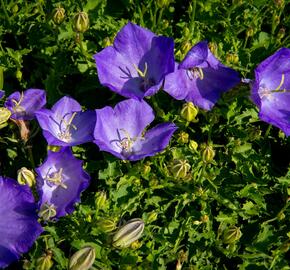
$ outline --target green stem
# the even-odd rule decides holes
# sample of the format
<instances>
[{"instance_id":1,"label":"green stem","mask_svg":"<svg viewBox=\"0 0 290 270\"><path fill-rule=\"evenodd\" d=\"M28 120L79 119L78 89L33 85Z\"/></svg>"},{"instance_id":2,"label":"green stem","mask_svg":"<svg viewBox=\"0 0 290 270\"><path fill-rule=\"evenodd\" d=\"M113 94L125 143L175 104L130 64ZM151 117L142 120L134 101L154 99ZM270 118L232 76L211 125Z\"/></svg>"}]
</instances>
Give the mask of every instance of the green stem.
<instances>
[{"instance_id":1,"label":"green stem","mask_svg":"<svg viewBox=\"0 0 290 270\"><path fill-rule=\"evenodd\" d=\"M9 25L11 25L10 18L7 12L7 10L6 6L4 2L4 0L1 0L1 3L2 9L5 15L6 19L7 20Z\"/></svg>"},{"instance_id":2,"label":"green stem","mask_svg":"<svg viewBox=\"0 0 290 270\"><path fill-rule=\"evenodd\" d=\"M196 0L193 0L192 3L193 4L192 7L192 11L190 21L190 32L193 33L194 31L195 16L196 8Z\"/></svg>"},{"instance_id":3,"label":"green stem","mask_svg":"<svg viewBox=\"0 0 290 270\"><path fill-rule=\"evenodd\" d=\"M160 26L161 21L163 14L163 12L164 8L161 8L159 14L157 21L157 26L161 27Z\"/></svg>"}]
</instances>

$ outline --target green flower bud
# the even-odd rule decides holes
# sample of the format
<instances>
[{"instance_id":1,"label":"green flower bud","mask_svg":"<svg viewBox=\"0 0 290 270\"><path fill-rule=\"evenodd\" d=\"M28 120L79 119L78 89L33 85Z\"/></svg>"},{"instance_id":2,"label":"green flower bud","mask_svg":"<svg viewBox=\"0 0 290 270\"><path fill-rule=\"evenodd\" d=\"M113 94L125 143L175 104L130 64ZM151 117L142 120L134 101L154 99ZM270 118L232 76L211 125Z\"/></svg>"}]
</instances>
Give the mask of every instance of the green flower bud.
<instances>
[{"instance_id":1,"label":"green flower bud","mask_svg":"<svg viewBox=\"0 0 290 270\"><path fill-rule=\"evenodd\" d=\"M15 14L19 11L19 8L17 4L13 5L12 9L12 13Z\"/></svg>"},{"instance_id":2,"label":"green flower bud","mask_svg":"<svg viewBox=\"0 0 290 270\"><path fill-rule=\"evenodd\" d=\"M47 147L47 151L57 152L62 148L60 146L48 145Z\"/></svg>"},{"instance_id":3,"label":"green flower bud","mask_svg":"<svg viewBox=\"0 0 290 270\"><path fill-rule=\"evenodd\" d=\"M189 134L183 131L181 131L178 136L178 137L177 141L182 144L188 143L189 138Z\"/></svg>"},{"instance_id":4,"label":"green flower bud","mask_svg":"<svg viewBox=\"0 0 290 270\"><path fill-rule=\"evenodd\" d=\"M207 145L207 147L206 145L202 152L202 158L203 162L207 163L211 163L213 160L215 155L215 151L214 151L212 146L211 145Z\"/></svg>"},{"instance_id":5,"label":"green flower bud","mask_svg":"<svg viewBox=\"0 0 290 270\"><path fill-rule=\"evenodd\" d=\"M42 255L41 257L37 259L36 264L36 270L48 270L52 268L53 264L52 257L52 253L51 251L47 251L47 254Z\"/></svg>"},{"instance_id":6,"label":"green flower bud","mask_svg":"<svg viewBox=\"0 0 290 270\"><path fill-rule=\"evenodd\" d=\"M170 0L157 0L157 5L159 8L163 8L167 7L170 3Z\"/></svg>"},{"instance_id":7,"label":"green flower bud","mask_svg":"<svg viewBox=\"0 0 290 270\"><path fill-rule=\"evenodd\" d=\"M129 247L132 243L140 238L143 232L144 228L145 225L143 220L137 218L135 219L129 220L126 224L119 228L113 237L112 245L117 248L122 248Z\"/></svg>"},{"instance_id":8,"label":"green flower bud","mask_svg":"<svg viewBox=\"0 0 290 270\"><path fill-rule=\"evenodd\" d=\"M186 178L187 175L191 167L187 160L180 160L178 159L173 161L173 166L171 167L171 171L174 177L181 179Z\"/></svg>"},{"instance_id":9,"label":"green flower bud","mask_svg":"<svg viewBox=\"0 0 290 270\"><path fill-rule=\"evenodd\" d=\"M158 216L159 215L155 212L151 212L148 217L148 218L147 222L150 223L154 222L157 218Z\"/></svg>"},{"instance_id":10,"label":"green flower bud","mask_svg":"<svg viewBox=\"0 0 290 270\"><path fill-rule=\"evenodd\" d=\"M107 201L107 197L106 192L102 191L98 192L97 192L95 196L96 200L95 198L95 203L97 211L98 210L107 208L106 207Z\"/></svg>"},{"instance_id":11,"label":"green flower bud","mask_svg":"<svg viewBox=\"0 0 290 270\"><path fill-rule=\"evenodd\" d=\"M282 29L281 27L277 34L277 38L281 40L283 37L284 39L285 33L285 28L282 27Z\"/></svg>"},{"instance_id":12,"label":"green flower bud","mask_svg":"<svg viewBox=\"0 0 290 270\"><path fill-rule=\"evenodd\" d=\"M147 162L143 165L142 172L144 175L148 175L150 173L151 169L150 163L148 162Z\"/></svg>"},{"instance_id":13,"label":"green flower bud","mask_svg":"<svg viewBox=\"0 0 290 270\"><path fill-rule=\"evenodd\" d=\"M198 147L198 145L196 141L192 140L190 140L189 143L189 149L193 151L196 151Z\"/></svg>"},{"instance_id":14,"label":"green flower bud","mask_svg":"<svg viewBox=\"0 0 290 270\"><path fill-rule=\"evenodd\" d=\"M56 209L54 205L52 204L50 204L46 203L42 205L40 210L38 214L38 216L44 220L45 221L47 221L56 216Z\"/></svg>"},{"instance_id":15,"label":"green flower bud","mask_svg":"<svg viewBox=\"0 0 290 270\"><path fill-rule=\"evenodd\" d=\"M107 218L109 219L103 219L98 221L98 225L103 232L108 233L114 231L116 229L117 225L116 219L112 218Z\"/></svg>"},{"instance_id":16,"label":"green flower bud","mask_svg":"<svg viewBox=\"0 0 290 270\"><path fill-rule=\"evenodd\" d=\"M65 17L65 9L59 6L59 7L56 8L53 13L53 22L58 25L62 23Z\"/></svg>"},{"instance_id":17,"label":"green flower bud","mask_svg":"<svg viewBox=\"0 0 290 270\"><path fill-rule=\"evenodd\" d=\"M247 37L252 37L254 34L254 29L250 27L250 28L247 29L246 34Z\"/></svg>"},{"instance_id":18,"label":"green flower bud","mask_svg":"<svg viewBox=\"0 0 290 270\"><path fill-rule=\"evenodd\" d=\"M22 73L20 69L17 69L16 73L15 74L15 75L19 82L20 80L21 82L22 77Z\"/></svg>"},{"instance_id":19,"label":"green flower bud","mask_svg":"<svg viewBox=\"0 0 290 270\"><path fill-rule=\"evenodd\" d=\"M237 64L239 62L239 58L237 54L235 53L228 53L226 56L226 62L229 64Z\"/></svg>"},{"instance_id":20,"label":"green flower bud","mask_svg":"<svg viewBox=\"0 0 290 270\"><path fill-rule=\"evenodd\" d=\"M69 270L88 270L93 264L95 260L95 250L94 248L90 246L85 246L87 247L84 247L75 253L73 255L70 259L69 264Z\"/></svg>"},{"instance_id":21,"label":"green flower bud","mask_svg":"<svg viewBox=\"0 0 290 270\"><path fill-rule=\"evenodd\" d=\"M186 121L191 122L196 122L195 116L196 117L198 113L198 109L192 102L188 102L184 104L181 111L181 117L185 119Z\"/></svg>"},{"instance_id":22,"label":"green flower bud","mask_svg":"<svg viewBox=\"0 0 290 270\"><path fill-rule=\"evenodd\" d=\"M228 227L230 228L225 229L224 233L223 234L223 242L226 244L231 244L237 241L241 238L242 234L239 227L233 226Z\"/></svg>"},{"instance_id":23,"label":"green flower bud","mask_svg":"<svg viewBox=\"0 0 290 270\"><path fill-rule=\"evenodd\" d=\"M85 12L80 12L76 14L74 18L74 31L78 32L79 33L83 33L88 30L89 26L89 18L87 13Z\"/></svg>"},{"instance_id":24,"label":"green flower bud","mask_svg":"<svg viewBox=\"0 0 290 270\"><path fill-rule=\"evenodd\" d=\"M0 125L1 125L7 122L9 119L11 115L10 109L9 111L7 108L1 107L0 110Z\"/></svg>"},{"instance_id":25,"label":"green flower bud","mask_svg":"<svg viewBox=\"0 0 290 270\"><path fill-rule=\"evenodd\" d=\"M22 167L17 173L17 180L19 184L24 185L29 185L27 186L32 187L36 182L35 177L35 173L34 175L33 171L29 170L25 167Z\"/></svg>"}]
</instances>

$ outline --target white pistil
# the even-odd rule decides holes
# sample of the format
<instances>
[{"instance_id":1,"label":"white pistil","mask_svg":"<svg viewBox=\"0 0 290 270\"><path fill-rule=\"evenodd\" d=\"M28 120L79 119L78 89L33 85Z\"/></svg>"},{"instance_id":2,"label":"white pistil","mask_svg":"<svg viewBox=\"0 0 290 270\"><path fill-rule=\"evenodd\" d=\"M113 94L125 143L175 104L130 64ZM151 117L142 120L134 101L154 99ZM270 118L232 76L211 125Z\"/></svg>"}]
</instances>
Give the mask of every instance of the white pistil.
<instances>
[{"instance_id":1,"label":"white pistil","mask_svg":"<svg viewBox=\"0 0 290 270\"><path fill-rule=\"evenodd\" d=\"M76 126L72 124L72 122L77 113L78 112L74 112L70 118L68 122L66 122L64 118L62 119L61 120L59 124L60 133L57 134L58 138L63 141L66 142L70 142L72 134L71 135L70 129L71 127L76 130L77 130L77 128ZM62 127L62 123L64 124L64 128Z\"/></svg>"},{"instance_id":2,"label":"white pistil","mask_svg":"<svg viewBox=\"0 0 290 270\"><path fill-rule=\"evenodd\" d=\"M20 97L19 101L15 100L16 99L11 99L11 101L15 104L13 108L13 111L17 113L20 113L25 112L25 109L20 105L24 98L24 93L22 92L20 93Z\"/></svg>"},{"instance_id":3,"label":"white pistil","mask_svg":"<svg viewBox=\"0 0 290 270\"><path fill-rule=\"evenodd\" d=\"M187 76L188 76L190 80L196 79L200 78L198 79L203 80L204 76L204 74L202 68L198 67L194 67L196 68L191 68L186 70Z\"/></svg>"},{"instance_id":4,"label":"white pistil","mask_svg":"<svg viewBox=\"0 0 290 270\"><path fill-rule=\"evenodd\" d=\"M148 69L148 66L146 62L145 61L145 66L144 71L141 71L134 63L133 65L139 76L144 79L146 77Z\"/></svg>"},{"instance_id":5,"label":"white pistil","mask_svg":"<svg viewBox=\"0 0 290 270\"><path fill-rule=\"evenodd\" d=\"M67 185L62 182L63 178L62 176L63 168L58 169L60 170L54 172L50 174L49 175L50 168L49 170L47 174L48 174L45 178L45 180L57 186L59 186L65 189L67 189Z\"/></svg>"}]
</instances>

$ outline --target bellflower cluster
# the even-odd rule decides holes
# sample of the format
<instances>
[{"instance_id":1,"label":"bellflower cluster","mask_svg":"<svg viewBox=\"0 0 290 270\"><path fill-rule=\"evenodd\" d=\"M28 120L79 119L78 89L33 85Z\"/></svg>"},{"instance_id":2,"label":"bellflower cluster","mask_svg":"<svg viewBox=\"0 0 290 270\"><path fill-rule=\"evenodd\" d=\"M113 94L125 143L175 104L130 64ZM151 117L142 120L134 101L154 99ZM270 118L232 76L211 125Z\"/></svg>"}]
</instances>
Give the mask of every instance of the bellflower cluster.
<instances>
[{"instance_id":1,"label":"bellflower cluster","mask_svg":"<svg viewBox=\"0 0 290 270\"><path fill-rule=\"evenodd\" d=\"M144 101L139 101L134 99L130 99L121 102L116 105L114 109L108 106L102 109L96 110L97 118L94 132L95 142L101 150L109 152L121 159L135 161L148 156L152 156L161 151L167 146L172 135L177 128L173 123L166 123L160 124L149 130L145 131L146 126L150 124L154 119L154 114L151 107Z\"/></svg>"},{"instance_id":2,"label":"bellflower cluster","mask_svg":"<svg viewBox=\"0 0 290 270\"><path fill-rule=\"evenodd\" d=\"M35 112L41 109L45 106L46 102L46 95L44 90L36 89L29 89L23 92L15 92L10 95L7 99L4 105L6 108L10 110L12 114L10 118L17 120L31 120L35 118Z\"/></svg>"},{"instance_id":3,"label":"bellflower cluster","mask_svg":"<svg viewBox=\"0 0 290 270\"><path fill-rule=\"evenodd\" d=\"M0 224L0 268L3 268L19 258L21 254L27 252L34 242L42 232L43 230L41 226L37 221L38 217L36 211L37 207L34 201L34 198L28 186L19 185L15 180L0 176L0 217L1 215Z\"/></svg>"},{"instance_id":4,"label":"bellflower cluster","mask_svg":"<svg viewBox=\"0 0 290 270\"><path fill-rule=\"evenodd\" d=\"M203 41L193 46L180 64L176 64L176 68L174 72L166 76L165 81L164 90L173 97L179 100L185 100L189 102L193 102L197 106L205 110L210 110L217 101L222 93L228 91L241 81L239 75L236 71L225 66L217 60L208 48L207 42Z\"/></svg>"},{"instance_id":5,"label":"bellflower cluster","mask_svg":"<svg viewBox=\"0 0 290 270\"><path fill-rule=\"evenodd\" d=\"M40 213L45 219L56 218L69 214L73 211L75 203L79 201L81 192L87 188L89 184L90 177L82 168L82 161L75 158L72 153L69 147L65 147L58 152L49 152L46 161L41 166L36 169L37 177L37 188L40 198L39 204L40 206ZM47 215L48 211L55 214Z\"/></svg>"},{"instance_id":6,"label":"bellflower cluster","mask_svg":"<svg viewBox=\"0 0 290 270\"><path fill-rule=\"evenodd\" d=\"M78 145L83 143L93 141L93 131L95 123L95 115L94 111L90 111L82 112L81 106L78 102L73 99L69 97L63 97L53 106L51 110L45 109L38 110L36 114L36 117L43 131L43 134L47 141L49 145L64 146L71 146Z\"/></svg>"},{"instance_id":7,"label":"bellflower cluster","mask_svg":"<svg viewBox=\"0 0 290 270\"><path fill-rule=\"evenodd\" d=\"M259 109L259 116L262 120L279 128L288 136L290 135L290 111L289 107L290 103L290 49L286 48L282 48L261 63L260 63L255 70L255 80L252 85L252 92L251 96L253 101Z\"/></svg>"},{"instance_id":8,"label":"bellflower cluster","mask_svg":"<svg viewBox=\"0 0 290 270\"><path fill-rule=\"evenodd\" d=\"M172 38L157 36L148 30L129 22L118 33L114 41L113 46L108 46L100 52L94 55L96 63L99 79L102 84L108 87L113 91L125 97L132 98L137 98L141 99L146 96L150 96L156 93L160 88L166 74L174 71L174 43Z\"/></svg>"}]
</instances>

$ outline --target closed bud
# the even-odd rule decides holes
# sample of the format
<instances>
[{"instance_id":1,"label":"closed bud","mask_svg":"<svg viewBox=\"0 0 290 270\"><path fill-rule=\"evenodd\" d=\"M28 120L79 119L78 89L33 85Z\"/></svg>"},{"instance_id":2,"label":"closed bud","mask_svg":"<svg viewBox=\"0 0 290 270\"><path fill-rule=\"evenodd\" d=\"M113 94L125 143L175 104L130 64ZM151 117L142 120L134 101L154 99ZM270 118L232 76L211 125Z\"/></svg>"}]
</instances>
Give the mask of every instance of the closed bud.
<instances>
[{"instance_id":1,"label":"closed bud","mask_svg":"<svg viewBox=\"0 0 290 270\"><path fill-rule=\"evenodd\" d=\"M187 175L191 167L187 160L180 160L178 159L173 161L173 166L171 167L171 171L174 177L181 179L186 178Z\"/></svg>"},{"instance_id":2,"label":"closed bud","mask_svg":"<svg viewBox=\"0 0 290 270\"><path fill-rule=\"evenodd\" d=\"M157 218L158 216L159 215L155 212L151 212L148 217L148 218L147 222L150 223L154 222Z\"/></svg>"},{"instance_id":3,"label":"closed bud","mask_svg":"<svg viewBox=\"0 0 290 270\"><path fill-rule=\"evenodd\" d=\"M96 199L95 200L96 209L98 210L103 209L105 209L107 204L107 197L106 192L102 191L98 192L97 192L95 196Z\"/></svg>"},{"instance_id":4,"label":"closed bud","mask_svg":"<svg viewBox=\"0 0 290 270\"><path fill-rule=\"evenodd\" d=\"M36 182L35 177L35 173L34 175L33 171L29 170L25 167L22 167L17 173L17 180L19 184L24 185L29 185L27 186L32 187Z\"/></svg>"},{"instance_id":5,"label":"closed bud","mask_svg":"<svg viewBox=\"0 0 290 270\"><path fill-rule=\"evenodd\" d=\"M237 241L241 238L242 234L239 227L233 226L228 227L230 228L225 229L223 236L223 242L226 244L231 244Z\"/></svg>"},{"instance_id":6,"label":"closed bud","mask_svg":"<svg viewBox=\"0 0 290 270\"><path fill-rule=\"evenodd\" d=\"M12 13L15 14L19 11L19 8L17 4L13 5L12 9Z\"/></svg>"},{"instance_id":7,"label":"closed bud","mask_svg":"<svg viewBox=\"0 0 290 270\"><path fill-rule=\"evenodd\" d=\"M111 232L115 230L117 226L117 223L115 219L113 218L106 218L108 219L103 219L98 221L98 225L103 232L107 233Z\"/></svg>"},{"instance_id":8,"label":"closed bud","mask_svg":"<svg viewBox=\"0 0 290 270\"><path fill-rule=\"evenodd\" d=\"M196 122L195 116L196 117L198 113L198 109L192 102L188 102L184 104L181 111L181 117L187 121L190 122Z\"/></svg>"},{"instance_id":9,"label":"closed bud","mask_svg":"<svg viewBox=\"0 0 290 270\"><path fill-rule=\"evenodd\" d=\"M177 141L182 144L184 144L188 143L189 138L189 134L183 131L181 131L178 136L178 137Z\"/></svg>"},{"instance_id":10,"label":"closed bud","mask_svg":"<svg viewBox=\"0 0 290 270\"><path fill-rule=\"evenodd\" d=\"M228 53L226 56L226 60L228 64L237 64L239 62L239 58L237 54L235 53Z\"/></svg>"},{"instance_id":11,"label":"closed bud","mask_svg":"<svg viewBox=\"0 0 290 270\"><path fill-rule=\"evenodd\" d=\"M192 140L190 140L189 143L189 149L193 151L196 151L198 147L198 145L196 141Z\"/></svg>"},{"instance_id":12,"label":"closed bud","mask_svg":"<svg viewBox=\"0 0 290 270\"><path fill-rule=\"evenodd\" d=\"M7 108L1 107L0 110L0 125L1 125L7 122L9 119L11 115L10 109L9 111Z\"/></svg>"},{"instance_id":13,"label":"closed bud","mask_svg":"<svg viewBox=\"0 0 290 270\"><path fill-rule=\"evenodd\" d=\"M284 39L285 33L285 28L281 27L283 28L280 28L279 32L278 30L277 38L281 40L283 37Z\"/></svg>"},{"instance_id":14,"label":"closed bud","mask_svg":"<svg viewBox=\"0 0 290 270\"><path fill-rule=\"evenodd\" d=\"M144 228L145 225L143 220L137 218L129 221L124 225L120 228L117 231L113 237L112 245L117 248L122 248L129 247L132 243L140 238L143 232Z\"/></svg>"},{"instance_id":15,"label":"closed bud","mask_svg":"<svg viewBox=\"0 0 290 270\"><path fill-rule=\"evenodd\" d=\"M50 251L48 251L47 254L42 255L41 257L37 259L36 264L36 270L47 270L51 269L53 265L52 256L52 252Z\"/></svg>"},{"instance_id":16,"label":"closed bud","mask_svg":"<svg viewBox=\"0 0 290 270\"><path fill-rule=\"evenodd\" d=\"M148 162L144 164L142 170L142 172L144 175L148 175L150 173L151 169L150 163Z\"/></svg>"},{"instance_id":17,"label":"closed bud","mask_svg":"<svg viewBox=\"0 0 290 270\"><path fill-rule=\"evenodd\" d=\"M94 248L90 246L85 246L87 247L84 247L75 253L73 255L70 259L69 264L69 270L86 270L90 269L93 264L95 260L95 250Z\"/></svg>"},{"instance_id":18,"label":"closed bud","mask_svg":"<svg viewBox=\"0 0 290 270\"><path fill-rule=\"evenodd\" d=\"M85 12L80 12L76 14L74 18L74 31L78 32L79 33L83 33L88 30L89 26L89 18L87 13Z\"/></svg>"},{"instance_id":19,"label":"closed bud","mask_svg":"<svg viewBox=\"0 0 290 270\"><path fill-rule=\"evenodd\" d=\"M21 82L22 77L22 73L20 69L17 69L16 73L15 74L15 75L19 82L20 80Z\"/></svg>"},{"instance_id":20,"label":"closed bud","mask_svg":"<svg viewBox=\"0 0 290 270\"><path fill-rule=\"evenodd\" d=\"M65 17L65 9L59 6L59 7L56 8L53 13L53 18L52 18L54 23L57 24L61 24L63 21Z\"/></svg>"},{"instance_id":21,"label":"closed bud","mask_svg":"<svg viewBox=\"0 0 290 270\"><path fill-rule=\"evenodd\" d=\"M56 216L56 209L54 205L52 204L51 204L46 203L42 205L38 214L39 217L41 218L45 221L47 221Z\"/></svg>"},{"instance_id":22,"label":"closed bud","mask_svg":"<svg viewBox=\"0 0 290 270\"><path fill-rule=\"evenodd\" d=\"M210 145L206 145L202 152L202 158L203 162L207 163L211 163L213 161L215 154L215 152L212 146Z\"/></svg>"},{"instance_id":23,"label":"closed bud","mask_svg":"<svg viewBox=\"0 0 290 270\"><path fill-rule=\"evenodd\" d=\"M248 28L246 32L246 36L248 37L252 37L254 35L254 31L253 28Z\"/></svg>"},{"instance_id":24,"label":"closed bud","mask_svg":"<svg viewBox=\"0 0 290 270\"><path fill-rule=\"evenodd\" d=\"M159 8L163 8L167 7L170 3L170 0L157 0L157 5Z\"/></svg>"}]
</instances>

